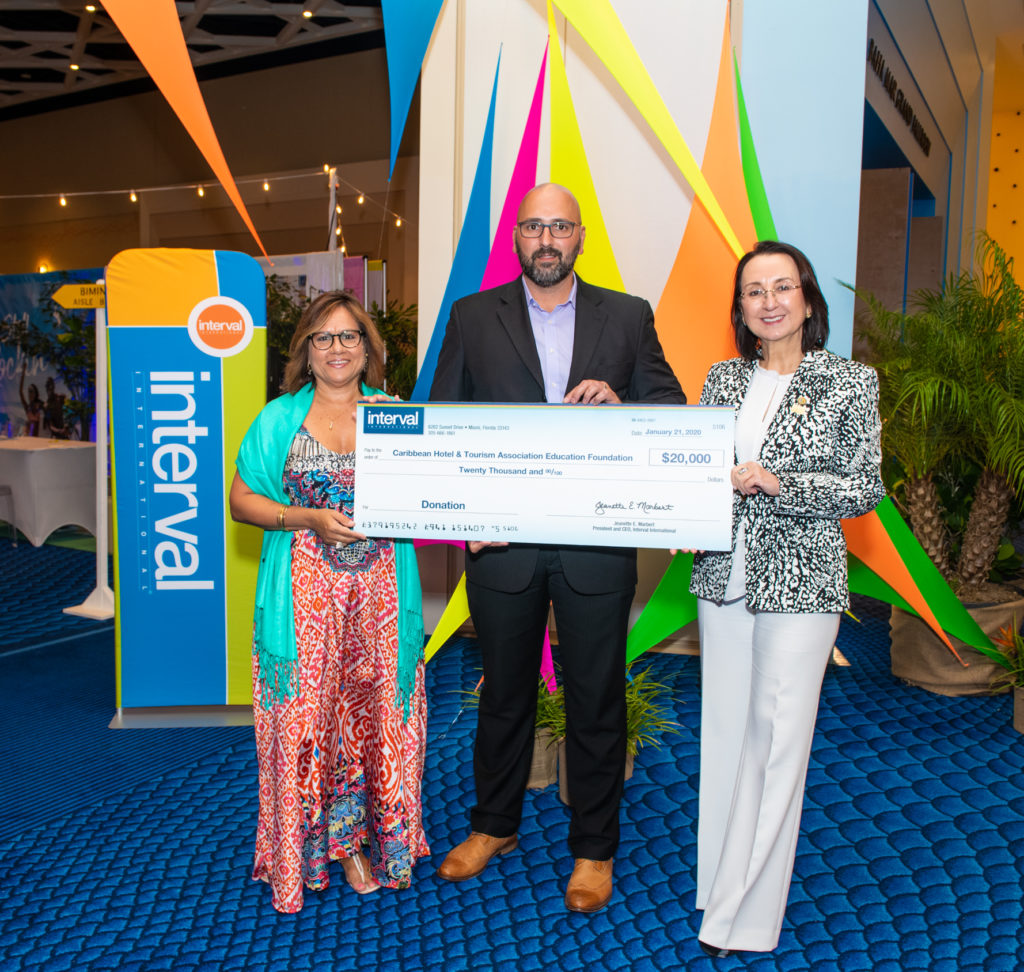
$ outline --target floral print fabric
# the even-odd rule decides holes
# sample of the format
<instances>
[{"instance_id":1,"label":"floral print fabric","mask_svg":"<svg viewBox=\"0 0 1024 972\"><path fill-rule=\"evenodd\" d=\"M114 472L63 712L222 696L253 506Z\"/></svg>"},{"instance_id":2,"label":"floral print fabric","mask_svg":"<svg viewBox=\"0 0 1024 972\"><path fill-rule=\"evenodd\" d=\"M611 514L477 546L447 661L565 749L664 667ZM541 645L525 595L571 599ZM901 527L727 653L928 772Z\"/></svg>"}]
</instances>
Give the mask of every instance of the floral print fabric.
<instances>
[{"instance_id":1,"label":"floral print fabric","mask_svg":"<svg viewBox=\"0 0 1024 972\"><path fill-rule=\"evenodd\" d=\"M276 910L292 913L302 908L304 886L317 891L329 886L329 861L349 857L362 849L369 859L373 878L385 888L408 888L415 860L430 853L422 826L420 794L426 727L426 704L421 663L407 723L396 701L397 635L398 608L393 543L374 539L342 548L325 545L312 531L296 531L292 543L292 580L299 670L297 695L267 709L254 705L259 762L260 806L253 877L270 883ZM294 505L332 507L352 515L354 456L331 453L302 429L297 436L285 468L284 487ZM258 677L258 660L254 657L254 686Z\"/></svg>"}]
</instances>

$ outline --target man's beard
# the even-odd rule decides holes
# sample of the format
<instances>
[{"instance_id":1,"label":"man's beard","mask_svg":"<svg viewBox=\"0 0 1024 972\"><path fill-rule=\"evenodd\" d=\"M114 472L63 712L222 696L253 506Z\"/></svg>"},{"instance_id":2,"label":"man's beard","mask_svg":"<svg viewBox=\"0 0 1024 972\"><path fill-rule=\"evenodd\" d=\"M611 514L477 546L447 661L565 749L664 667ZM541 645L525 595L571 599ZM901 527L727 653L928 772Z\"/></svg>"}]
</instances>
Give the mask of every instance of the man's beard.
<instances>
[{"instance_id":1,"label":"man's beard","mask_svg":"<svg viewBox=\"0 0 1024 972\"><path fill-rule=\"evenodd\" d=\"M572 271L580 248L579 241L576 246L568 255L564 255L557 249L550 247L541 247L528 257L522 252L517 239L516 244L516 251L524 274L529 280L542 287L551 287L565 280ZM545 267L537 265L534 261L540 256L554 256L558 258L557 262Z\"/></svg>"}]
</instances>

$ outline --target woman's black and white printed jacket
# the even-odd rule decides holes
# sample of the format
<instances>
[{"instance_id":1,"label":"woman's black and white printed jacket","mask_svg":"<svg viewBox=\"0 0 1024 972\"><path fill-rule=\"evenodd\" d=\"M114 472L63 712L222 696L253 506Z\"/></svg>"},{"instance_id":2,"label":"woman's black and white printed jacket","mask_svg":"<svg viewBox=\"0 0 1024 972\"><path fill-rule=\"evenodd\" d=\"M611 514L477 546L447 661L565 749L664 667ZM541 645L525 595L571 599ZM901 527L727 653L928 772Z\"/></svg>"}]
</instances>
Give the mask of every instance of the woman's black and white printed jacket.
<instances>
[{"instance_id":1,"label":"woman's black and white printed jacket","mask_svg":"<svg viewBox=\"0 0 1024 972\"><path fill-rule=\"evenodd\" d=\"M733 550L740 521L745 523L746 569L746 602L752 609L775 612L835 612L847 609L849 601L845 539L838 521L870 512L886 495L879 471L881 457L877 375L874 369L823 350L806 353L768 430L758 460L780 480L780 496L733 494ZM701 396L700 405L733 405L738 412L757 363L736 358L714 364L709 372ZM696 555L690 589L696 596L715 601L723 600L731 568L732 552L708 552Z\"/></svg>"}]
</instances>

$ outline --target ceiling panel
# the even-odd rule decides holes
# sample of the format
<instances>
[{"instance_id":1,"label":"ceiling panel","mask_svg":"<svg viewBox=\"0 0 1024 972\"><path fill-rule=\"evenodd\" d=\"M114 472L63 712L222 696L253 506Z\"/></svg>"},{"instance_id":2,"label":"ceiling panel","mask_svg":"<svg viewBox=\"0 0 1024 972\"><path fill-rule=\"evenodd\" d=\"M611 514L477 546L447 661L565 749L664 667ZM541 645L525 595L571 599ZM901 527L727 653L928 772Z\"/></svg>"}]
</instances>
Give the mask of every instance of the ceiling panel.
<instances>
[{"instance_id":1,"label":"ceiling panel","mask_svg":"<svg viewBox=\"0 0 1024 972\"><path fill-rule=\"evenodd\" d=\"M145 72L101 5L69 0L5 0L0 6L0 118L29 114L122 93L115 86L148 80ZM255 69L307 56L315 57L344 52L346 39L377 33L372 46L383 46L380 0L356 4L325 0L190 0L175 3L191 59L199 77L215 68L218 76Z\"/></svg>"}]
</instances>

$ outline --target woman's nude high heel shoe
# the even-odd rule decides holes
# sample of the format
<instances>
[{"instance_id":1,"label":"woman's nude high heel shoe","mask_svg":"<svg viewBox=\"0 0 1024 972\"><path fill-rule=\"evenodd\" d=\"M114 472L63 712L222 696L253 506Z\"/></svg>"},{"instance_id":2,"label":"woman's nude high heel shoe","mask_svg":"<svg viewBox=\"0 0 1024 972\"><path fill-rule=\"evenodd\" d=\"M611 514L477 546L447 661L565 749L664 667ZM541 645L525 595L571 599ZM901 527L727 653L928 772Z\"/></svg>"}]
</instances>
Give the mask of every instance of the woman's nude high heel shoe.
<instances>
[{"instance_id":1,"label":"woman's nude high heel shoe","mask_svg":"<svg viewBox=\"0 0 1024 972\"><path fill-rule=\"evenodd\" d=\"M359 894L367 894L379 890L380 885L375 882L370 873L366 859L362 852L357 853L341 862L347 881L351 888Z\"/></svg>"}]
</instances>

